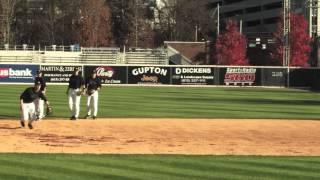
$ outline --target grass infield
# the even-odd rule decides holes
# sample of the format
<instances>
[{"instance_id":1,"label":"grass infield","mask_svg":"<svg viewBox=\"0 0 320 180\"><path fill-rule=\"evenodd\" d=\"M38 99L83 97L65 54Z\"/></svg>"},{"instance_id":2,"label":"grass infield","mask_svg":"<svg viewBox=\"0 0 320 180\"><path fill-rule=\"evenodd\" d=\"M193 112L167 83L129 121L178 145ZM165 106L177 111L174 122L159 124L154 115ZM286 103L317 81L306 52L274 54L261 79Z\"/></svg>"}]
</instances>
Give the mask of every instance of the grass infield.
<instances>
[{"instance_id":1,"label":"grass infield","mask_svg":"<svg viewBox=\"0 0 320 180\"><path fill-rule=\"evenodd\" d=\"M4 154L0 155L0 179L113 179L129 180L136 179L233 179L320 179L320 157L270 157L248 156L192 156L170 155L93 155L87 154L83 155L61 154ZM264 118L277 119L318 119L320 115L320 94L304 90L282 89L240 88L186 88L164 87L103 87L99 100L99 117L111 117L128 118L132 117L181 118L255 118L260 119ZM19 119L19 97L23 90L29 86L0 85L0 119ZM51 118L69 118L69 113L65 86L49 86L48 97L54 108L54 113ZM81 106L81 115L85 116L85 97L82 97Z\"/></svg>"}]
</instances>

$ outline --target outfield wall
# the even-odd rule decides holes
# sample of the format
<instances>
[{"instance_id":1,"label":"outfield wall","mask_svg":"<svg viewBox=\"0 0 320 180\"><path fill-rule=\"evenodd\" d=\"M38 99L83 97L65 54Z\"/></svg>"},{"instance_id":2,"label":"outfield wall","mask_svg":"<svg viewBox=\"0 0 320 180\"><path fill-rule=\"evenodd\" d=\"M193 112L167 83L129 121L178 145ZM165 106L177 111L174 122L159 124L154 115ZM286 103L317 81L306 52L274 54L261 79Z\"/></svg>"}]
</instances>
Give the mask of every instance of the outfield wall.
<instances>
[{"instance_id":1,"label":"outfield wall","mask_svg":"<svg viewBox=\"0 0 320 180\"><path fill-rule=\"evenodd\" d=\"M0 64L0 83L4 84L27 83L32 83L37 70L43 71L44 77L48 84L53 83L57 84L62 83L67 83L75 67L79 67L84 77L88 77L93 70L97 70L97 74L101 79L103 84L134 85L182 85L186 86L193 85L235 86L242 86L287 87L289 83L289 87L319 88L320 86L317 78L320 74L320 69L316 68L287 68L279 67L227 66L165 66L133 65L67 65L45 64Z\"/></svg>"}]
</instances>

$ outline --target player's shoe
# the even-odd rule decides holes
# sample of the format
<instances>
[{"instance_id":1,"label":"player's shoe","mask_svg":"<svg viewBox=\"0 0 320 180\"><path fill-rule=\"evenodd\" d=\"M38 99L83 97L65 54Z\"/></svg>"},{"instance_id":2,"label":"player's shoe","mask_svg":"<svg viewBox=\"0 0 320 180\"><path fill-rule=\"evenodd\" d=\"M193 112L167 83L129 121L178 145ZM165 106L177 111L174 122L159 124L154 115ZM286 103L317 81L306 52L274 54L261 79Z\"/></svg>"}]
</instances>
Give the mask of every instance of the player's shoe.
<instances>
[{"instance_id":1,"label":"player's shoe","mask_svg":"<svg viewBox=\"0 0 320 180\"><path fill-rule=\"evenodd\" d=\"M76 120L78 119L74 116L73 116L69 119L72 120Z\"/></svg>"},{"instance_id":2,"label":"player's shoe","mask_svg":"<svg viewBox=\"0 0 320 180\"><path fill-rule=\"evenodd\" d=\"M94 120L98 118L95 116L93 116L92 119L94 119Z\"/></svg>"},{"instance_id":3,"label":"player's shoe","mask_svg":"<svg viewBox=\"0 0 320 180\"><path fill-rule=\"evenodd\" d=\"M28 123L28 125L29 129L33 129L33 128L32 124Z\"/></svg>"},{"instance_id":4,"label":"player's shoe","mask_svg":"<svg viewBox=\"0 0 320 180\"><path fill-rule=\"evenodd\" d=\"M85 119L89 119L90 117L90 115L87 115L83 118Z\"/></svg>"},{"instance_id":5,"label":"player's shoe","mask_svg":"<svg viewBox=\"0 0 320 180\"><path fill-rule=\"evenodd\" d=\"M20 121L21 127L25 127L25 125L24 121Z\"/></svg>"}]
</instances>

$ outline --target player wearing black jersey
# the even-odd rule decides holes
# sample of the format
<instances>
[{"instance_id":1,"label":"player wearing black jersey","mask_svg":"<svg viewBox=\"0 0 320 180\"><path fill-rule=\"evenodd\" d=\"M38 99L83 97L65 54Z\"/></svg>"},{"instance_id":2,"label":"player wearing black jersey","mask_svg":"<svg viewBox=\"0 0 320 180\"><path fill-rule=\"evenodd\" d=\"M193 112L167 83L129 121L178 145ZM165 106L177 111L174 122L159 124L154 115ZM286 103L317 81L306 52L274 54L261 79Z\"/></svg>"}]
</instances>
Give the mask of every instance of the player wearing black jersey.
<instances>
[{"instance_id":1,"label":"player wearing black jersey","mask_svg":"<svg viewBox=\"0 0 320 180\"><path fill-rule=\"evenodd\" d=\"M44 101L40 98L39 98L35 100L35 105L37 116L37 120L40 120L45 117L44 110ZM46 83L43 77L43 72L39 70L38 69L37 74L35 78L35 82L40 82L41 84L40 92L44 94L45 96L46 90L47 88Z\"/></svg>"},{"instance_id":2,"label":"player wearing black jersey","mask_svg":"<svg viewBox=\"0 0 320 180\"><path fill-rule=\"evenodd\" d=\"M87 94L87 105L86 103L87 110L87 114L85 117L85 119L87 119L91 117L91 114L93 119L96 119L98 110L98 92L101 88L101 81L97 76L96 71L93 71L91 75L86 81L85 86ZM92 111L94 112L91 112Z\"/></svg>"},{"instance_id":3,"label":"player wearing black jersey","mask_svg":"<svg viewBox=\"0 0 320 180\"><path fill-rule=\"evenodd\" d=\"M26 89L25 90L21 95L20 98L20 104L21 116L21 120L20 122L22 127L26 126L25 125L25 122L28 121L28 127L31 129L33 129L32 121L36 119L35 102L36 99L40 98L44 100L47 106L49 105L49 102L43 93L41 93L41 83L42 82L38 81L36 83L35 81L34 87L30 87Z\"/></svg>"},{"instance_id":4,"label":"player wearing black jersey","mask_svg":"<svg viewBox=\"0 0 320 180\"><path fill-rule=\"evenodd\" d=\"M69 105L69 109L70 109L72 113L71 120L77 120L79 116L80 109L80 105L81 95L84 89L84 81L81 75L80 76L80 71L78 67L75 67L73 75L71 76L69 80L69 84L66 92L68 96Z\"/></svg>"}]
</instances>

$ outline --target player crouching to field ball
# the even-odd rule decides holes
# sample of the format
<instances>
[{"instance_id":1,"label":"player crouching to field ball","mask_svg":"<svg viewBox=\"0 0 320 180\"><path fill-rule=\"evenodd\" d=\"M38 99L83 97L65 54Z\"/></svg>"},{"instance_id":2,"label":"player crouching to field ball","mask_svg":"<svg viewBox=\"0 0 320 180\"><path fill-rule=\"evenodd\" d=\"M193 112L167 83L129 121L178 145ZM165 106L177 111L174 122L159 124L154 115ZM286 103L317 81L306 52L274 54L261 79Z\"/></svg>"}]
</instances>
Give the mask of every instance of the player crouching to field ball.
<instances>
[{"instance_id":1,"label":"player crouching to field ball","mask_svg":"<svg viewBox=\"0 0 320 180\"><path fill-rule=\"evenodd\" d=\"M21 120L20 122L22 127L25 127L25 122L28 121L28 127L31 129L33 129L32 122L37 119L36 118L37 114L35 108L35 100L39 98L43 99L45 102L47 106L49 106L49 102L45 96L41 91L41 83L42 82L39 81L35 82L34 87L30 87L26 89L25 90L21 95L20 98L20 104L21 116Z\"/></svg>"},{"instance_id":2,"label":"player crouching to field ball","mask_svg":"<svg viewBox=\"0 0 320 180\"><path fill-rule=\"evenodd\" d=\"M87 109L87 115L83 118L87 119L91 117L91 114L93 119L96 119L98 110L98 92L101 88L101 82L99 78L97 76L96 71L94 71L90 74L92 75L87 79L86 80L85 86L87 94L87 105L86 103ZM90 111L92 110L93 112Z\"/></svg>"}]
</instances>

